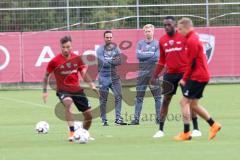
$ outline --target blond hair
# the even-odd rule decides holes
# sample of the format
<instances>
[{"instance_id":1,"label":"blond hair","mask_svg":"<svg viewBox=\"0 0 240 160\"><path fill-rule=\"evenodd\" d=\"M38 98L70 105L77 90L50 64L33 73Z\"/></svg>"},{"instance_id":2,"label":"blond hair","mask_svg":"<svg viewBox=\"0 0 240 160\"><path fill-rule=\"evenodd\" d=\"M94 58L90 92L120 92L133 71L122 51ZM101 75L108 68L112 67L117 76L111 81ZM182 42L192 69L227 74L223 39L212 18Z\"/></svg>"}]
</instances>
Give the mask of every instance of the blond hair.
<instances>
[{"instance_id":1,"label":"blond hair","mask_svg":"<svg viewBox=\"0 0 240 160\"><path fill-rule=\"evenodd\" d=\"M146 24L143 28L144 32L146 29L150 29L154 30L155 29L154 25L150 24Z\"/></svg>"},{"instance_id":2,"label":"blond hair","mask_svg":"<svg viewBox=\"0 0 240 160\"><path fill-rule=\"evenodd\" d=\"M186 17L183 18L178 21L178 25L182 25L187 28L189 28L193 27L193 23L191 19L189 18L184 18Z\"/></svg>"}]
</instances>

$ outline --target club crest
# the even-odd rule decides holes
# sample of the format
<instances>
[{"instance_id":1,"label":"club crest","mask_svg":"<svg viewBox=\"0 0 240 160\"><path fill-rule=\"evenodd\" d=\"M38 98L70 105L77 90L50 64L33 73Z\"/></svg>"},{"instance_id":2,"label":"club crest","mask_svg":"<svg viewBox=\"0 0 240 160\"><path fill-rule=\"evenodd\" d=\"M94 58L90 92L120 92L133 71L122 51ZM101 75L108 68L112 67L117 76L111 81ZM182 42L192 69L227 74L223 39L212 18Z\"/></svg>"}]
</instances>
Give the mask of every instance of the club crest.
<instances>
[{"instance_id":1,"label":"club crest","mask_svg":"<svg viewBox=\"0 0 240 160\"><path fill-rule=\"evenodd\" d=\"M207 61L209 64L213 56L215 47L215 37L213 35L203 34L199 34L200 41L203 43L204 50L207 58Z\"/></svg>"}]
</instances>

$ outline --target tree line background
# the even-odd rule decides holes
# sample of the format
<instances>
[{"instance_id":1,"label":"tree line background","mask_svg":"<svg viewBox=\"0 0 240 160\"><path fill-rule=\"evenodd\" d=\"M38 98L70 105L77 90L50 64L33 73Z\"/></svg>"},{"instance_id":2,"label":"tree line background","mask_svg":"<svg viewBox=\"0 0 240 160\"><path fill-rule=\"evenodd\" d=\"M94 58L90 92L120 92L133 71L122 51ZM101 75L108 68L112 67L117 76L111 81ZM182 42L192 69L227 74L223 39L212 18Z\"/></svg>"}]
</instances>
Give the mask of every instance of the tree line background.
<instances>
[{"instance_id":1,"label":"tree line background","mask_svg":"<svg viewBox=\"0 0 240 160\"><path fill-rule=\"evenodd\" d=\"M81 23L74 26L70 26L70 30L95 29L129 28L137 28L137 0L1 0L0 5L0 31L5 32L16 31L20 32L27 31L40 31L55 28L60 28L60 30L66 30L68 23L68 12L69 14L69 24L71 25L77 23ZM189 6L184 6L180 5L176 6L171 6L173 4L183 4L204 3L207 1L205 0L139 0L139 5L153 5L150 7L139 7L139 28L148 23L154 24L157 27L162 27L162 20L165 15L174 15L178 19L184 16L192 18L196 26L207 26L206 15L207 9L205 5ZM240 25L240 4L233 4L231 5L210 5L208 10L209 12L209 26L233 26ZM209 0L209 3L238 2L240 2L240 0ZM79 6L79 8L69 9L70 10L60 8L52 9L43 9L50 7L65 7L68 5L71 7L75 7ZM169 6L155 6L159 4L168 4ZM117 19L122 18L122 20L111 22L111 20ZM116 7L107 8L107 6L120 6ZM99 22L102 23L90 24L87 23ZM120 7L124 5L129 5L129 7ZM28 8L26 9L18 9L20 8ZM108 21L106 22L102 22L100 21ZM99 6L106 6L102 7Z\"/></svg>"}]
</instances>

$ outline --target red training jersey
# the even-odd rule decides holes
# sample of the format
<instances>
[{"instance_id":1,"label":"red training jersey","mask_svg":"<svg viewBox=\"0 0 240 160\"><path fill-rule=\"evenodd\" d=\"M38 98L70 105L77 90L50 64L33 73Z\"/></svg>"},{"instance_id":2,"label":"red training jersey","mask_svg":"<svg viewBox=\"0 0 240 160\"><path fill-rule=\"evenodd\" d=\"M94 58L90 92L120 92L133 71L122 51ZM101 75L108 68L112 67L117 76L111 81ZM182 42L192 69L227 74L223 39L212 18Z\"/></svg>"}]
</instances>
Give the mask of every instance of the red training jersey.
<instances>
[{"instance_id":1,"label":"red training jersey","mask_svg":"<svg viewBox=\"0 0 240 160\"><path fill-rule=\"evenodd\" d=\"M186 38L179 33L177 32L172 36L170 36L167 34L160 38L159 44L160 48L160 57L158 62L159 64L159 66L163 66L167 68L166 72L169 73L183 73L186 71L187 63L187 55L185 51L185 48Z\"/></svg>"},{"instance_id":2,"label":"red training jersey","mask_svg":"<svg viewBox=\"0 0 240 160\"><path fill-rule=\"evenodd\" d=\"M204 53L203 45L202 42L200 42L198 35L193 31L192 31L188 33L186 37L187 38L186 45L186 51L188 58L188 63L186 72L184 73L183 80L185 80L185 81L189 79L194 80L200 82L208 82L210 78L207 62L206 56Z\"/></svg>"},{"instance_id":3,"label":"red training jersey","mask_svg":"<svg viewBox=\"0 0 240 160\"><path fill-rule=\"evenodd\" d=\"M85 64L82 62L81 57L74 54L75 53L70 53L70 58L67 58L65 57L61 54L59 54L55 57L48 63L47 70L48 73L52 73L53 71L56 80L57 90L58 92L62 92L75 93L83 92L83 90L80 86L79 75L79 71L83 70L85 68Z\"/></svg>"}]
</instances>

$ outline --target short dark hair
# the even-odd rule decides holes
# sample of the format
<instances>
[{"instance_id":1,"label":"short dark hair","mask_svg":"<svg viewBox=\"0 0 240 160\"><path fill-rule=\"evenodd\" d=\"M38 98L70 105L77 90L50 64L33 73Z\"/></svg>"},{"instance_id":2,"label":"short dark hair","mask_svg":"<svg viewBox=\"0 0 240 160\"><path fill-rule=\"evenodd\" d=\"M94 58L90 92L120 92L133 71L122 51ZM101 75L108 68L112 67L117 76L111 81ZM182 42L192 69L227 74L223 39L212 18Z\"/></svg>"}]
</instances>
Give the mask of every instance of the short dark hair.
<instances>
[{"instance_id":1,"label":"short dark hair","mask_svg":"<svg viewBox=\"0 0 240 160\"><path fill-rule=\"evenodd\" d=\"M169 19L173 21L175 21L175 18L172 16L167 16L163 18L165 19L163 20L169 20Z\"/></svg>"},{"instance_id":2,"label":"short dark hair","mask_svg":"<svg viewBox=\"0 0 240 160\"><path fill-rule=\"evenodd\" d=\"M111 33L112 35L112 31L108 30L104 32L103 36L105 37L106 34Z\"/></svg>"},{"instance_id":3,"label":"short dark hair","mask_svg":"<svg viewBox=\"0 0 240 160\"><path fill-rule=\"evenodd\" d=\"M64 44L68 42L72 42L72 40L71 36L65 36L61 38L60 41L61 44Z\"/></svg>"}]
</instances>

